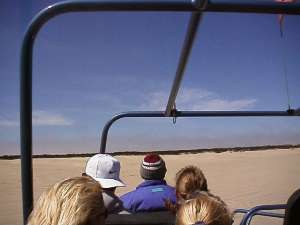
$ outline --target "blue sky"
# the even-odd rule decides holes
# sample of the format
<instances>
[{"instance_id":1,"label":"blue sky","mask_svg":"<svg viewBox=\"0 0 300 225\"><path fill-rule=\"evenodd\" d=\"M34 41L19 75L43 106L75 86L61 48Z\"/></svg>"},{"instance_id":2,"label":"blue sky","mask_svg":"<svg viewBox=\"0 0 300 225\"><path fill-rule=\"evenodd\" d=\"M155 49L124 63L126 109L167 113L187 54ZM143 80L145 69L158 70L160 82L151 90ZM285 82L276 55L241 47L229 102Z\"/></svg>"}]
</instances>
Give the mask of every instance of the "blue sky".
<instances>
[{"instance_id":1,"label":"blue sky","mask_svg":"<svg viewBox=\"0 0 300 225\"><path fill-rule=\"evenodd\" d=\"M42 28L35 42L33 65L33 153L53 153L94 152L98 151L100 134L105 122L117 113L130 110L164 110L175 72L189 17L189 13L71 13L59 16L51 20ZM179 110L286 110L288 106L284 75L284 60L286 64L292 109L300 107L300 65L299 61L300 43L300 16L284 16L284 38L280 39L277 15L206 13L200 25L195 43L176 103ZM118 122L111 128L108 140L107 151L179 149L274 144L298 144L300 139L300 118L179 118L174 126L171 118L163 119L125 119ZM19 154L19 58L21 41L27 24L38 11L57 1L39 1L5 0L0 3L0 123L0 154Z\"/></svg>"}]
</instances>

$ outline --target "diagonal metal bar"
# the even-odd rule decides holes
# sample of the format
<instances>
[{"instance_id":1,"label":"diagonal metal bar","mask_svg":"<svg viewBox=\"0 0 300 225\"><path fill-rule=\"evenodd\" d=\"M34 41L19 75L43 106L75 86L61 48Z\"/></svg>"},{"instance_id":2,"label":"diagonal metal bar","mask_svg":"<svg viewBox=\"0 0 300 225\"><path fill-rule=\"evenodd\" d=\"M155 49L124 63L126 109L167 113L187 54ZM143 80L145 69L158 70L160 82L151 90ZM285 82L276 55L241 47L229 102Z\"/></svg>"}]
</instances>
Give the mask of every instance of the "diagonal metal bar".
<instances>
[{"instance_id":1,"label":"diagonal metal bar","mask_svg":"<svg viewBox=\"0 0 300 225\"><path fill-rule=\"evenodd\" d=\"M201 16L203 11L212 12L229 12L252 13L269 13L273 14L275 13L296 14L300 14L300 4L268 3L259 3L261 4L253 3L213 3L210 1L196 1L198 4L198 12L194 12L191 17L188 29L182 50L175 77L172 86L167 105L165 111L165 116L171 116L172 111L175 107L175 103L176 99L184 73L185 68L193 45L193 42L197 32L198 25L201 20Z\"/></svg>"},{"instance_id":2,"label":"diagonal metal bar","mask_svg":"<svg viewBox=\"0 0 300 225\"><path fill-rule=\"evenodd\" d=\"M198 12L193 12L195 13L192 13L184 42L181 52L179 62L177 68L176 74L174 79L166 108L165 113L166 116L170 116L173 108L174 108L175 102L184 73L186 65L188 61L197 32L199 23L202 17L202 13Z\"/></svg>"}]
</instances>

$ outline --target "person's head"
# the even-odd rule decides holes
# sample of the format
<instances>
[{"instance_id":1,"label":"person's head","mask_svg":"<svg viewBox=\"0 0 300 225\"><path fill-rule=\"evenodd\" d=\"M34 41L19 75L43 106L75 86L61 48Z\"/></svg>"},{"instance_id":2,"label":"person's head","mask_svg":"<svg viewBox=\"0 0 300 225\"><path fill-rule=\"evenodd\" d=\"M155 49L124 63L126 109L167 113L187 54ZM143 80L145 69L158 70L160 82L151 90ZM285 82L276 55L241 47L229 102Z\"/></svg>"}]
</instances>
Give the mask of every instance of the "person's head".
<instances>
[{"instance_id":1,"label":"person's head","mask_svg":"<svg viewBox=\"0 0 300 225\"><path fill-rule=\"evenodd\" d=\"M88 160L86 166L84 175L85 174L91 177L100 183L103 189L106 189L113 190L117 187L122 187L126 185L121 181L120 176L120 162L115 158L107 154L96 154Z\"/></svg>"},{"instance_id":2,"label":"person's head","mask_svg":"<svg viewBox=\"0 0 300 225\"><path fill-rule=\"evenodd\" d=\"M188 198L188 196L198 190L199 191L208 191L207 182L207 181L202 171L202 170L195 166L187 166L178 171L176 175L176 196L178 201L184 200Z\"/></svg>"},{"instance_id":3,"label":"person's head","mask_svg":"<svg viewBox=\"0 0 300 225\"><path fill-rule=\"evenodd\" d=\"M102 189L99 183L89 177L76 177L64 180L55 184L42 194L36 203L33 210L30 214L27 225L55 225L59 224L70 225L105 225L106 210L104 206L102 195Z\"/></svg>"},{"instance_id":4,"label":"person's head","mask_svg":"<svg viewBox=\"0 0 300 225\"><path fill-rule=\"evenodd\" d=\"M166 166L164 160L157 154L147 154L141 163L140 169L140 173L141 177L145 180L163 180L165 176L167 169L166 171Z\"/></svg>"},{"instance_id":5,"label":"person's head","mask_svg":"<svg viewBox=\"0 0 300 225\"><path fill-rule=\"evenodd\" d=\"M233 223L232 214L225 203L218 197L213 195L208 192L198 192L196 196L189 200L185 201L179 208L177 212L176 219L176 225L191 225L195 224L200 225L230 225Z\"/></svg>"}]
</instances>

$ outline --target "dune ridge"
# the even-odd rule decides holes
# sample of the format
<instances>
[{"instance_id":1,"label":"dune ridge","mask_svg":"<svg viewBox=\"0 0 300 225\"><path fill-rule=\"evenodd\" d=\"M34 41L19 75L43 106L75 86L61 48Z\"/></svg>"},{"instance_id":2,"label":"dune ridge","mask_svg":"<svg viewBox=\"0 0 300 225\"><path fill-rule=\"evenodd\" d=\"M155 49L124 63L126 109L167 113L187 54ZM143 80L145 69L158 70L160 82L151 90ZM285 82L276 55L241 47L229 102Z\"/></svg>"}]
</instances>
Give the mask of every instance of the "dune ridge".
<instances>
[{"instance_id":1,"label":"dune ridge","mask_svg":"<svg viewBox=\"0 0 300 225\"><path fill-rule=\"evenodd\" d=\"M252 146L234 147L212 148L207 148L179 150L169 150L147 151L128 151L116 152L108 153L114 156L131 155L143 155L149 153L157 153L163 155L168 155L191 154L195 154L209 152L217 153L228 152L233 152L256 151L270 150L279 149L288 149L299 148L300 144L294 144L296 145L288 144L283 145L272 145ZM32 156L32 158L71 158L90 157L99 152L94 152L92 153L81 153L59 154L37 154ZM20 159L20 155L0 155L0 160L9 160Z\"/></svg>"}]
</instances>

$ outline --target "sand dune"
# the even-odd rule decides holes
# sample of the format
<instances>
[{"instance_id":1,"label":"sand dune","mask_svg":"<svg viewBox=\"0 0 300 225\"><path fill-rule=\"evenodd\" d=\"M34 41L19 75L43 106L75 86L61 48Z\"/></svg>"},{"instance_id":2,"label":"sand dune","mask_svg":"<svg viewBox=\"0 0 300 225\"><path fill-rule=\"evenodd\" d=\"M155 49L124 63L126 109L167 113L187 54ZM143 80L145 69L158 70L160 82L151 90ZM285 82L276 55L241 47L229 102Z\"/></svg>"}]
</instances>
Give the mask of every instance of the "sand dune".
<instances>
[{"instance_id":1,"label":"sand dune","mask_svg":"<svg viewBox=\"0 0 300 225\"><path fill-rule=\"evenodd\" d=\"M163 155L167 165L168 169L166 180L171 184L174 184L174 178L177 171L184 166L192 164L202 168L208 180L209 189L214 193L222 197L229 205L231 209L240 208L247 208L262 204L267 204L284 203L292 192L296 189L300 187L300 148L282 149L263 151L235 152L209 153L170 155ZM1 160L0 163L0 190L1 196L0 223L8 225L21 224L22 219L21 212L20 160ZM35 200L40 193L52 184L63 178L80 175L84 167L87 158L51 158L47 159L34 159L34 186ZM127 183L127 187L118 189L118 195L133 189L141 180L137 172L139 163L143 156L139 155L137 156L115 156L121 161L122 171L121 175L123 180ZM280 219L264 219L258 218L253 220L253 224L280 224Z\"/></svg>"}]
</instances>

